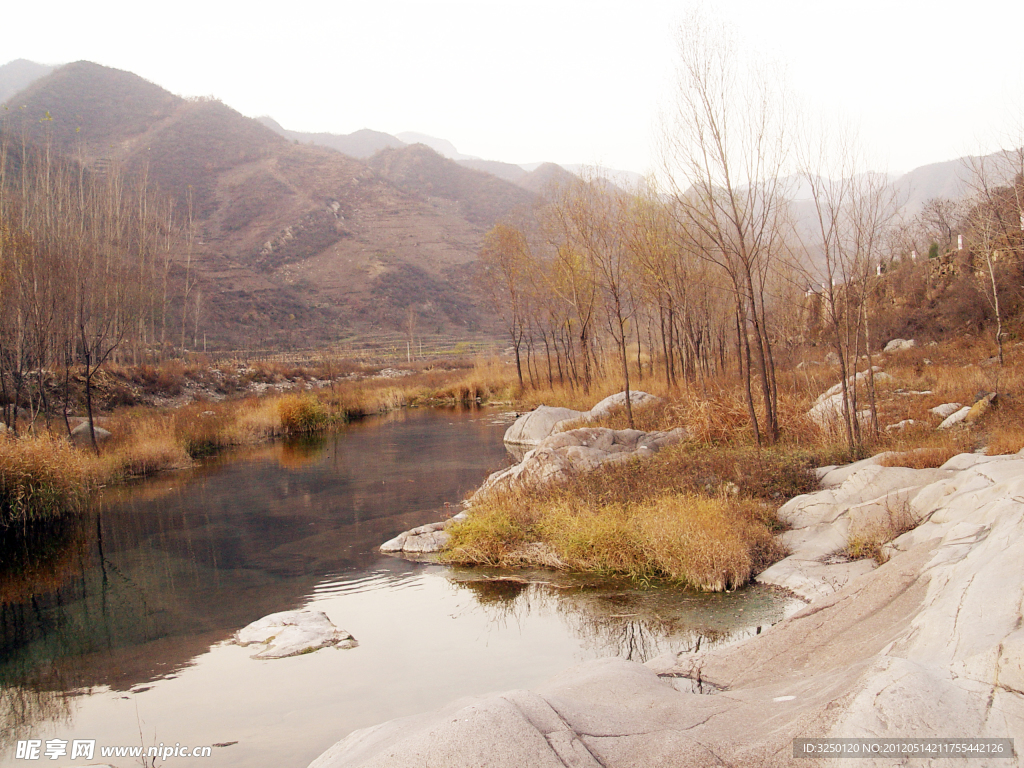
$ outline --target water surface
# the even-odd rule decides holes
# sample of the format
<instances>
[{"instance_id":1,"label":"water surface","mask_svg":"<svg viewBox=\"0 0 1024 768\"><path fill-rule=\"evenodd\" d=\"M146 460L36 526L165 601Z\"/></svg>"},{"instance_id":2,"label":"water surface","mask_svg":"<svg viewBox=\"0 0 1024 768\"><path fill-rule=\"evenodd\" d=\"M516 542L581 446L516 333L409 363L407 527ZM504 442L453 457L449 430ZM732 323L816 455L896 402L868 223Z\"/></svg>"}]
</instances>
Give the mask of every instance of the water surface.
<instances>
[{"instance_id":1,"label":"water surface","mask_svg":"<svg viewBox=\"0 0 1024 768\"><path fill-rule=\"evenodd\" d=\"M500 440L508 420L495 411L409 411L353 424L319 442L265 446L213 460L193 470L110 491L98 501L96 511L60 534L40 562L0 579L0 682L3 686L0 766L31 764L13 757L16 739L95 739L99 745L221 744L208 759L167 758L166 765L305 767L315 756L352 730L440 706L458 697L537 684L574 663L611 654L642 661L659 654L754 633L780 619L786 607L773 593L757 588L732 594L704 595L534 571L518 573L452 568L380 555L376 546L405 529L446 516L491 471L509 463ZM321 610L360 642L354 650L327 649L288 659L258 661L230 641L233 631L269 613L302 607ZM139 765L126 757L114 765Z\"/></svg>"}]
</instances>

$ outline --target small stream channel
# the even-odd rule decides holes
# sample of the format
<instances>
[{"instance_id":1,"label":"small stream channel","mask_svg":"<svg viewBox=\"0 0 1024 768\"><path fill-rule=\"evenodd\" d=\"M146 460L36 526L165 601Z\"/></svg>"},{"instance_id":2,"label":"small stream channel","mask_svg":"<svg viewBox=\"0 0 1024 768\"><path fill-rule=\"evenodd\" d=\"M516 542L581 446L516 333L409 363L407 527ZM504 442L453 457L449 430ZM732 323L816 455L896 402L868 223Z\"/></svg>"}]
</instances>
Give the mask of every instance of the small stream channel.
<instances>
[{"instance_id":1,"label":"small stream channel","mask_svg":"<svg viewBox=\"0 0 1024 768\"><path fill-rule=\"evenodd\" d=\"M501 441L508 415L482 410L411 410L354 423L316 442L270 445L220 456L195 469L108 491L97 500L94 511L47 542L44 556L0 575L0 767L39 764L16 758L17 740L96 740L94 759L44 759L49 765L154 765L136 757L100 757L101 746L215 745L211 757L157 759L155 765L300 768L353 729L434 708L463 696L532 686L579 661L610 655L644 661L665 652L730 641L781 620L789 602L760 587L714 596L536 571L514 574L410 562L377 553L378 544L410 527L443 518L492 471L510 462ZM293 658L259 661L229 640L234 631L267 614L301 607L321 610L360 642L352 650L327 649Z\"/></svg>"}]
</instances>

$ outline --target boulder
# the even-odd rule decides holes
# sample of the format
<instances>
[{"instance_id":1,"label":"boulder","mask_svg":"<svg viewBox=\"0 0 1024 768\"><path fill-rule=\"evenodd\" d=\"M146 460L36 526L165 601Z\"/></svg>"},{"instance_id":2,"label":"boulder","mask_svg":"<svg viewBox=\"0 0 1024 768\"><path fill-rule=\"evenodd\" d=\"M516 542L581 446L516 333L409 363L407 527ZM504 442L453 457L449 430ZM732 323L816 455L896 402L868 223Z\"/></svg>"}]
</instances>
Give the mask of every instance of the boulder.
<instances>
[{"instance_id":1,"label":"boulder","mask_svg":"<svg viewBox=\"0 0 1024 768\"><path fill-rule=\"evenodd\" d=\"M492 474L470 500L470 504L492 490L499 488L537 486L567 478L574 472L590 471L605 463L626 461L651 456L662 448L682 441L688 437L686 430L679 428L666 432L645 432L637 430L613 430L606 428L579 428L550 436L529 452L519 464Z\"/></svg>"},{"instance_id":2,"label":"boulder","mask_svg":"<svg viewBox=\"0 0 1024 768\"><path fill-rule=\"evenodd\" d=\"M945 419L963 407L962 403L945 403L930 409L930 413L931 413L940 418Z\"/></svg>"},{"instance_id":3,"label":"boulder","mask_svg":"<svg viewBox=\"0 0 1024 768\"><path fill-rule=\"evenodd\" d=\"M73 443L80 446L84 446L91 445L91 439L89 421L85 420L71 431L70 439ZM94 429L97 443L102 443L107 441L112 436L110 432L97 425Z\"/></svg>"},{"instance_id":4,"label":"boulder","mask_svg":"<svg viewBox=\"0 0 1024 768\"><path fill-rule=\"evenodd\" d=\"M297 610L274 613L252 623L235 633L233 641L244 648L255 643L263 647L250 658L259 659L276 659L308 653L330 646L345 649L355 648L358 644L350 634L337 628L322 611Z\"/></svg>"},{"instance_id":5,"label":"boulder","mask_svg":"<svg viewBox=\"0 0 1024 768\"><path fill-rule=\"evenodd\" d=\"M511 445L537 446L543 439L577 425L573 423L591 421L605 416L616 408L625 406L626 399L624 391L605 398L588 411L578 411L566 408L539 406L534 410L519 417L505 433L504 442ZM660 403L664 399L642 391L635 390L630 392L630 402L635 408Z\"/></svg>"},{"instance_id":6,"label":"boulder","mask_svg":"<svg viewBox=\"0 0 1024 768\"><path fill-rule=\"evenodd\" d=\"M432 554L441 551L448 542L450 535L444 530L450 523L449 520L417 527L402 533L381 545L380 551L386 553Z\"/></svg>"},{"instance_id":7,"label":"boulder","mask_svg":"<svg viewBox=\"0 0 1024 768\"><path fill-rule=\"evenodd\" d=\"M541 405L534 410L521 416L509 427L504 436L504 442L517 445L537 445L544 439L552 434L555 425L561 422L582 418L589 413L584 411L578 411L568 408L552 407Z\"/></svg>"},{"instance_id":8,"label":"boulder","mask_svg":"<svg viewBox=\"0 0 1024 768\"><path fill-rule=\"evenodd\" d=\"M905 419L885 427L887 432L892 432L897 431L902 432L907 429L912 428L920 424L918 421L911 419Z\"/></svg>"},{"instance_id":9,"label":"boulder","mask_svg":"<svg viewBox=\"0 0 1024 768\"><path fill-rule=\"evenodd\" d=\"M937 428L943 430L948 429L964 421L971 409L967 406L964 406L951 414L940 423Z\"/></svg>"},{"instance_id":10,"label":"boulder","mask_svg":"<svg viewBox=\"0 0 1024 768\"><path fill-rule=\"evenodd\" d=\"M889 341L885 346L883 350L886 353L905 351L917 347L917 340L897 338Z\"/></svg>"},{"instance_id":11,"label":"boulder","mask_svg":"<svg viewBox=\"0 0 1024 768\"><path fill-rule=\"evenodd\" d=\"M625 392L621 392L605 398L592 407L589 413L591 419L603 417L616 408L625 406L626 402ZM643 407L663 402L663 398L638 390L631 390L629 400L633 407Z\"/></svg>"}]
</instances>

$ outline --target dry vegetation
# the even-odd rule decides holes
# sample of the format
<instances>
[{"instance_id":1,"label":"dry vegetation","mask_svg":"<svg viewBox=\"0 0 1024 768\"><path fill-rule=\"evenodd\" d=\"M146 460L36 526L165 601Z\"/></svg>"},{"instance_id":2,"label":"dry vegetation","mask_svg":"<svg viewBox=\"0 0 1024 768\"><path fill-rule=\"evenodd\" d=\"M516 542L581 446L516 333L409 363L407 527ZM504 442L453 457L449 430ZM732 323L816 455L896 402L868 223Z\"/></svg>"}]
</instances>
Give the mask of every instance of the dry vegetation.
<instances>
[{"instance_id":1,"label":"dry vegetation","mask_svg":"<svg viewBox=\"0 0 1024 768\"><path fill-rule=\"evenodd\" d=\"M503 365L495 361L483 361L470 368L438 370L412 370L399 378L376 378L368 370L366 378L338 381L319 389L209 401L200 399L177 408L119 407L101 425L113 435L96 456L90 449L76 447L60 432L65 428L61 419L20 424L22 435L0 434L0 529L20 521L58 516L80 510L92 490L99 485L190 466L195 460L231 446L250 444L277 437L317 433L352 419L414 405L436 405L510 399L513 391ZM173 361L166 365L119 370L117 379L108 371L102 392L114 402L125 393L126 382L132 381L155 392L177 395L198 381L230 391L244 386L210 370ZM278 383L313 380L327 372L307 367L264 364L245 368L246 382Z\"/></svg>"}]
</instances>

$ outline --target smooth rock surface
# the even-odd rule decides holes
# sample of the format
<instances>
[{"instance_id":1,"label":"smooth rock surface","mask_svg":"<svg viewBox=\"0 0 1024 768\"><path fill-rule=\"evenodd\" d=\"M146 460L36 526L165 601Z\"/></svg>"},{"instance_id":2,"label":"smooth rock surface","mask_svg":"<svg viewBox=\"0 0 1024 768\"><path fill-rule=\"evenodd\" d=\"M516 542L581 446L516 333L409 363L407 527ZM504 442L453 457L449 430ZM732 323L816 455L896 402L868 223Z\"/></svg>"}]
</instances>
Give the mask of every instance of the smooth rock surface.
<instances>
[{"instance_id":1,"label":"smooth rock surface","mask_svg":"<svg viewBox=\"0 0 1024 768\"><path fill-rule=\"evenodd\" d=\"M544 439L551 435L557 423L581 418L586 416L589 412L557 407L552 407L541 405L532 411L521 416L509 427L504 436L504 442L519 445L537 445Z\"/></svg>"},{"instance_id":2,"label":"smooth rock surface","mask_svg":"<svg viewBox=\"0 0 1024 768\"><path fill-rule=\"evenodd\" d=\"M357 643L349 633L338 629L322 611L299 610L274 613L252 623L235 633L233 642L244 647L255 644L263 646L258 652L251 656L255 659L276 659L308 653L330 646L346 649L356 647Z\"/></svg>"},{"instance_id":3,"label":"smooth rock surface","mask_svg":"<svg viewBox=\"0 0 1024 768\"><path fill-rule=\"evenodd\" d=\"M574 422L592 421L606 415L616 408L625 406L626 399L624 391L607 397L600 401L588 411L578 411L566 408L539 406L534 410L519 417L505 433L504 442L514 445L535 446L547 437L579 425ZM632 390L629 399L633 407L642 407L661 402L662 398L637 390Z\"/></svg>"},{"instance_id":4,"label":"smooth rock surface","mask_svg":"<svg viewBox=\"0 0 1024 768\"><path fill-rule=\"evenodd\" d=\"M444 529L448 527L451 521L443 521L417 527L402 533L381 545L380 552L391 553L403 552L417 554L429 554L441 551L448 542L450 536Z\"/></svg>"},{"instance_id":5,"label":"smooth rock surface","mask_svg":"<svg viewBox=\"0 0 1024 768\"><path fill-rule=\"evenodd\" d=\"M938 425L937 429L948 429L964 421L970 411L970 406L964 406L959 409L947 417Z\"/></svg>"},{"instance_id":6,"label":"smooth rock surface","mask_svg":"<svg viewBox=\"0 0 1024 768\"><path fill-rule=\"evenodd\" d=\"M1019 752L1024 737L1024 581L1019 574L1024 555L1024 457L957 456L940 470L911 470L864 465L839 486L816 498L818 519L839 519L852 500L868 500L873 489L888 493L918 488L911 504L925 515L925 523L894 541L892 560L873 570L854 563L804 609L769 630L740 643L716 649L665 655L644 665L606 658L571 668L533 691L517 690L456 702L443 709L354 732L313 762L311 768L445 766L550 766L703 768L722 765L766 768L849 764L858 766L925 765L928 761L793 759L792 740L801 737L895 738L949 736L1014 738ZM971 768L993 768L1018 764L1016 759L971 759ZM793 506L810 512L806 501Z\"/></svg>"},{"instance_id":7,"label":"smooth rock surface","mask_svg":"<svg viewBox=\"0 0 1024 768\"><path fill-rule=\"evenodd\" d=\"M627 461L651 456L662 448L680 442L688 437L686 430L679 428L666 432L645 432L637 430L613 430L606 428L581 428L555 434L545 439L534 449L528 452L519 464L492 474L470 500L470 504L497 488L534 486L565 479L573 473L590 471L605 463Z\"/></svg>"},{"instance_id":8,"label":"smooth rock surface","mask_svg":"<svg viewBox=\"0 0 1024 768\"><path fill-rule=\"evenodd\" d=\"M905 339L897 338L889 341L885 346L883 350L885 353L889 353L903 351L915 348L917 344L916 340L910 339Z\"/></svg>"},{"instance_id":9,"label":"smooth rock surface","mask_svg":"<svg viewBox=\"0 0 1024 768\"><path fill-rule=\"evenodd\" d=\"M964 406L960 403L945 403L930 409L930 412L941 419L945 419L962 408Z\"/></svg>"},{"instance_id":10,"label":"smooth rock surface","mask_svg":"<svg viewBox=\"0 0 1024 768\"><path fill-rule=\"evenodd\" d=\"M73 443L80 446L91 445L91 439L89 422L86 420L74 428L71 432L70 437ZM94 430L97 443L102 443L109 439L112 435L108 430L96 425Z\"/></svg>"}]
</instances>

